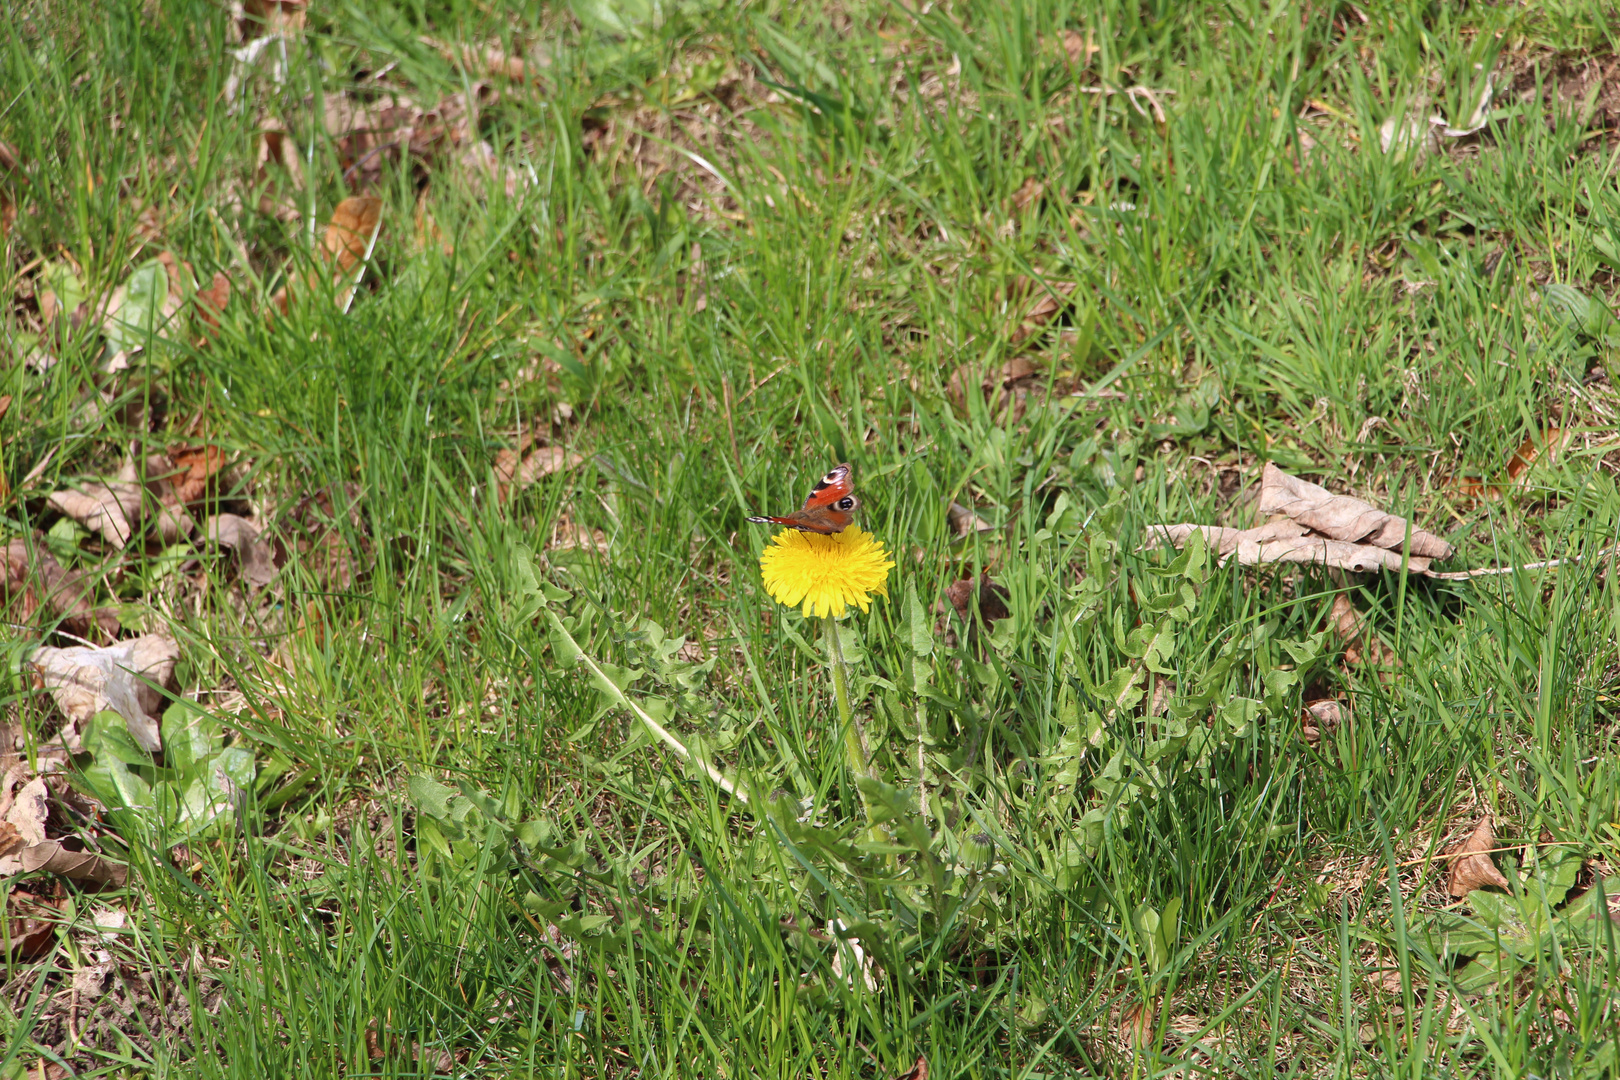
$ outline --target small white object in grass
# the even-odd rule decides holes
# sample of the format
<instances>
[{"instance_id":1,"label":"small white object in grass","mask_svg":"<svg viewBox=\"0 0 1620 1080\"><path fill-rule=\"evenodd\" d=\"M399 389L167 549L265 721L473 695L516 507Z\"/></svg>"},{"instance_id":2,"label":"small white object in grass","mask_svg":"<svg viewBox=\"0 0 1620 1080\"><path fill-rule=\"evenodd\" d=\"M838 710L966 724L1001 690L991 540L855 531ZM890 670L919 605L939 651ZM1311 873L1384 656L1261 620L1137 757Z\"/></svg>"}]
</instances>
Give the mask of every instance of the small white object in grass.
<instances>
[{"instance_id":1,"label":"small white object in grass","mask_svg":"<svg viewBox=\"0 0 1620 1080\"><path fill-rule=\"evenodd\" d=\"M869 993L876 993L879 988L872 959L861 945L858 938L840 936L841 932L847 929L846 924L840 919L835 918L829 922L828 929L834 935L836 946L831 971L853 988L852 968L860 972L864 986Z\"/></svg>"}]
</instances>

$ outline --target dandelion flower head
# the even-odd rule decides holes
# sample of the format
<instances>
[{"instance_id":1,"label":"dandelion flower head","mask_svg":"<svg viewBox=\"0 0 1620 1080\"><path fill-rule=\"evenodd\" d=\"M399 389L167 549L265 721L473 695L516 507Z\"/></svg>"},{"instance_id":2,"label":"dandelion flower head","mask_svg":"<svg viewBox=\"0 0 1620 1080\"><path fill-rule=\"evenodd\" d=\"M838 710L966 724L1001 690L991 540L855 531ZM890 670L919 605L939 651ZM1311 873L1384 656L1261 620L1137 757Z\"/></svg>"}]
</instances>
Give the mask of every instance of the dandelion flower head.
<instances>
[{"instance_id":1,"label":"dandelion flower head","mask_svg":"<svg viewBox=\"0 0 1620 1080\"><path fill-rule=\"evenodd\" d=\"M842 617L851 605L868 612L872 595L887 596L887 575L895 564L880 541L853 524L837 534L824 535L787 529L777 533L759 557L763 583L771 598L787 606L801 606L805 617Z\"/></svg>"}]
</instances>

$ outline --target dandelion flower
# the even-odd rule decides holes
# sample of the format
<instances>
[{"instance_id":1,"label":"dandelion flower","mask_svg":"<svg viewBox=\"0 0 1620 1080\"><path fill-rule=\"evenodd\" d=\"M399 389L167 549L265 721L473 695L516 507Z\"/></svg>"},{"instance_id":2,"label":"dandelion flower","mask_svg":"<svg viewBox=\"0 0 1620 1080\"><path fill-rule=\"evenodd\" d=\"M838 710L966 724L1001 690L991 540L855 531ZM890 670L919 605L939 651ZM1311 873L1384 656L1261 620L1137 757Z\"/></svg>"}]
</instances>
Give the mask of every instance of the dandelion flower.
<instances>
[{"instance_id":1,"label":"dandelion flower","mask_svg":"<svg viewBox=\"0 0 1620 1080\"><path fill-rule=\"evenodd\" d=\"M777 534L759 557L764 586L773 600L788 606L801 606L805 617L831 616L841 618L852 605L868 612L872 595L887 596L887 574L895 565L882 543L853 524L837 534L824 535L787 529Z\"/></svg>"}]
</instances>

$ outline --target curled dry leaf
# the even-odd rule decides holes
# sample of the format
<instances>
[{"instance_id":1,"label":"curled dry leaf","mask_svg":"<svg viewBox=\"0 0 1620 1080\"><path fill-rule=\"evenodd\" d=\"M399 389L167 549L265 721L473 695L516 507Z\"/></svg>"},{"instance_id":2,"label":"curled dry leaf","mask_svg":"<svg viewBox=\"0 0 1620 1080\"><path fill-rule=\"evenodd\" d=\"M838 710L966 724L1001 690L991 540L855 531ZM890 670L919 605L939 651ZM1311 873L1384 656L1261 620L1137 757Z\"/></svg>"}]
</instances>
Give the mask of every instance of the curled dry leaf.
<instances>
[{"instance_id":1,"label":"curled dry leaf","mask_svg":"<svg viewBox=\"0 0 1620 1080\"><path fill-rule=\"evenodd\" d=\"M1146 1047L1153 1039L1156 1022L1156 1011L1151 1003L1140 1003L1121 1012L1119 1028L1119 1041L1122 1046L1134 1048Z\"/></svg>"},{"instance_id":2,"label":"curled dry leaf","mask_svg":"<svg viewBox=\"0 0 1620 1080\"><path fill-rule=\"evenodd\" d=\"M1194 532L1200 533L1222 561L1235 556L1241 565L1292 563L1323 565L1353 572L1405 569L1414 573L1443 578L1472 576L1475 572L1444 573L1431 569L1431 560L1448 558L1455 550L1447 541L1359 499L1335 495L1320 486L1285 473L1272 462L1264 468L1259 500L1259 512L1275 516L1264 524L1245 530L1183 523L1149 526L1143 545L1150 548L1164 543L1180 548Z\"/></svg>"},{"instance_id":3,"label":"curled dry leaf","mask_svg":"<svg viewBox=\"0 0 1620 1080\"><path fill-rule=\"evenodd\" d=\"M109 709L121 715L130 733L143 748L154 753L161 748L158 718L165 697L153 684L164 686L171 682L179 653L176 642L164 634L150 634L104 647L38 648L30 659L64 715L75 725L82 725L98 712Z\"/></svg>"},{"instance_id":4,"label":"curled dry leaf","mask_svg":"<svg viewBox=\"0 0 1620 1080\"><path fill-rule=\"evenodd\" d=\"M126 882L127 868L104 858L92 851L84 850L80 842L72 838L65 840L48 840L25 848L20 854L23 870L27 872L44 870L72 880L90 884L122 886Z\"/></svg>"},{"instance_id":5,"label":"curled dry leaf","mask_svg":"<svg viewBox=\"0 0 1620 1080\"><path fill-rule=\"evenodd\" d=\"M1469 892L1489 886L1511 891L1511 885L1494 864L1490 854L1496 848L1496 837L1492 818L1488 815L1483 817L1470 834L1446 853L1452 860L1447 877L1448 894L1456 898L1466 897Z\"/></svg>"},{"instance_id":6,"label":"curled dry leaf","mask_svg":"<svg viewBox=\"0 0 1620 1080\"><path fill-rule=\"evenodd\" d=\"M202 322L211 328L217 328L231 297L231 288L229 280L223 272L215 271L209 289L199 289L194 299L198 316Z\"/></svg>"},{"instance_id":7,"label":"curled dry leaf","mask_svg":"<svg viewBox=\"0 0 1620 1080\"><path fill-rule=\"evenodd\" d=\"M58 620L65 629L78 637L90 637L96 629L109 638L116 636L121 626L112 610L95 608L92 603L93 585L87 577L77 571L63 568L43 546L43 538L36 533L32 540L21 538L13 540L3 550L4 576L0 583L0 607L15 616L15 621L28 623L39 610Z\"/></svg>"},{"instance_id":8,"label":"curled dry leaf","mask_svg":"<svg viewBox=\"0 0 1620 1080\"><path fill-rule=\"evenodd\" d=\"M1275 563L1316 564L1357 572L1402 569L1402 553L1374 546L1329 539L1313 532L1297 522L1284 519L1246 530L1181 523L1149 526L1144 545L1152 548L1162 542L1181 548L1193 532L1202 532L1208 548L1217 553L1222 560L1235 555L1240 565L1254 566ZM1430 559L1412 555L1404 563L1410 571L1421 573L1428 570Z\"/></svg>"},{"instance_id":9,"label":"curled dry leaf","mask_svg":"<svg viewBox=\"0 0 1620 1080\"><path fill-rule=\"evenodd\" d=\"M48 505L92 531L98 533L110 544L120 549L127 545L133 535L133 524L139 522L141 516L142 488L138 483L116 482L109 483L91 482L82 485L78 490L69 489L53 493L47 498Z\"/></svg>"},{"instance_id":10,"label":"curled dry leaf","mask_svg":"<svg viewBox=\"0 0 1620 1080\"><path fill-rule=\"evenodd\" d=\"M1455 549L1446 541L1366 502L1349 496L1335 495L1319 485L1292 476L1268 462L1263 472L1259 501L1259 511L1266 515L1281 514L1322 535L1333 539L1379 547L1399 553L1406 545L1407 529L1411 531L1410 554L1431 559L1448 559Z\"/></svg>"},{"instance_id":11,"label":"curled dry leaf","mask_svg":"<svg viewBox=\"0 0 1620 1080\"><path fill-rule=\"evenodd\" d=\"M258 530L246 520L234 514L220 514L208 519L203 530L209 541L234 553L242 580L254 588L262 588L273 580L278 570L270 546L260 541Z\"/></svg>"}]
</instances>

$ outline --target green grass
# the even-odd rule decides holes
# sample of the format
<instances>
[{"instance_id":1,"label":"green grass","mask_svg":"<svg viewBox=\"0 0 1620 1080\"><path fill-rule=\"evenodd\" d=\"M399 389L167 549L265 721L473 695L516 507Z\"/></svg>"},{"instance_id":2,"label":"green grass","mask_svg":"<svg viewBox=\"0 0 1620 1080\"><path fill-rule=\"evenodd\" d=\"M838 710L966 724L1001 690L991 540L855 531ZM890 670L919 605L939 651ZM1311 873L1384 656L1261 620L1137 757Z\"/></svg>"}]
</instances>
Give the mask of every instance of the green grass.
<instances>
[{"instance_id":1,"label":"green grass","mask_svg":"<svg viewBox=\"0 0 1620 1080\"><path fill-rule=\"evenodd\" d=\"M258 780L239 818L183 845L148 813L111 810L112 850L132 865L127 891L95 895L35 873L14 893L69 897L51 947L0 967L0 1076L32 1076L59 1057L85 1076L897 1076L924 1054L934 1076L1606 1077L1620 1070L1611 921L1591 918L1513 951L1483 989L1431 929L1440 911L1484 918L1446 895L1441 843L1490 812L1525 913L1568 912L1619 863L1620 775L1613 744L1620 605L1602 551L1619 529L1607 330L1569 326L1542 294L1554 282L1605 300L1620 267L1613 94L1586 92L1614 60L1620 22L1593 0L1515 6L1150 3L740 4L447 3L315 5L276 86L265 61L231 105L228 18L217 4L169 0L145 5L32 4L0 28L0 136L21 163L3 182L19 213L6 241L5 541L40 529L133 631L165 629L182 644L178 684L257 757ZM312 300L269 318L271 293L305 266L353 161L319 122L325 102L400 91L428 107L478 81L422 37L527 55L537 82L506 81L476 120L517 190L454 160L379 158L383 232L351 310ZM1244 570L1139 549L1150 522L1245 523L1264 461L1369 499L1452 539L1466 567L1586 554L1585 561L1463 583ZM896 553L887 596L851 619L855 710L874 749L864 787L846 761L821 629L769 600L757 570L768 532L742 518L789 509L838 460L855 464L866 526ZM127 453L208 441L238 456L237 509L280 538L288 560L269 590L251 590L216 549L148 537L117 553L46 507L49 491L116 472ZM152 343L126 372L104 375L99 334L38 335L41 260L72 263L92 299L165 250L236 290L218 333ZM558 626L683 740L751 793L746 806L679 761L570 663ZM1379 126L1409 109L1462 124L1488 69L1498 80L1490 127L1428 155L1382 153ZM526 429L583 461L501 499L493 462ZM970 635L941 602L948 584L985 568L1008 589L1009 618ZM1390 671L1348 662L1327 613L1346 592L1399 660ZM25 668L14 665L5 706L32 756L60 722ZM1571 441L1493 499L1472 498L1461 477L1501 478L1518 446L1556 427ZM62 997L92 948L122 963L95 1022ZM1019 357L1035 365L1016 406L953 392ZM489 795L460 825L434 818L412 776ZM276 117L297 142L303 181L258 160L260 117ZM1300 733L1304 700L1346 700L1354 716L1312 748ZM116 904L130 916L115 944L91 936L91 913ZM957 539L946 512L967 503L997 531ZM837 928L872 954L878 990L864 989ZM57 628L11 614L16 656ZM1066 296L1051 320L1020 327L1031 303ZM1537 908L1559 866L1580 877ZM1097 47L1070 60L1065 30Z\"/></svg>"}]
</instances>

